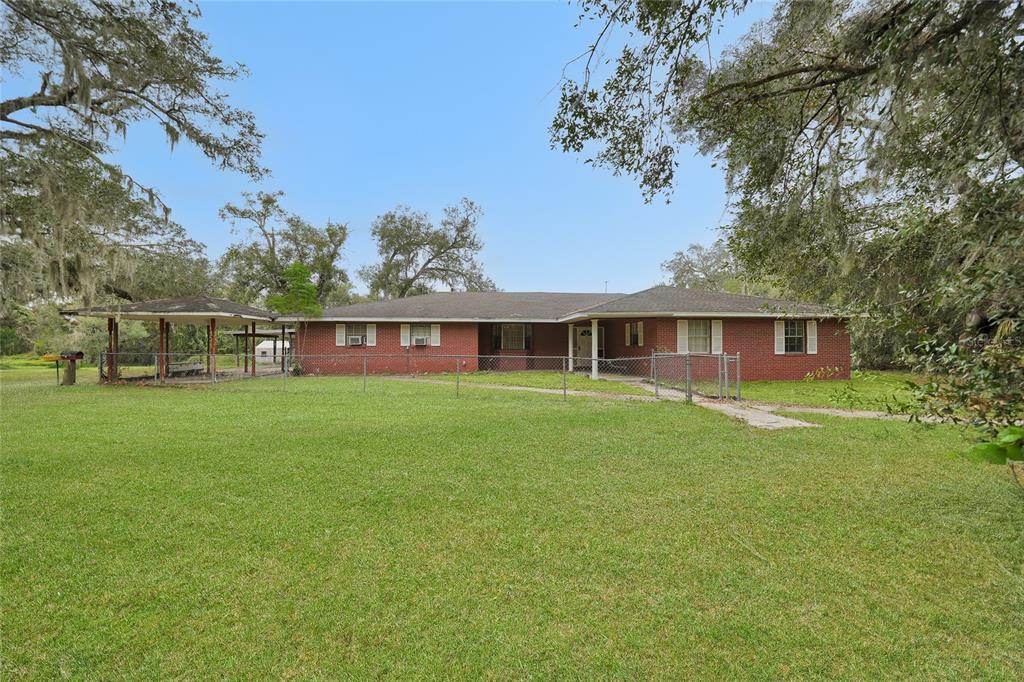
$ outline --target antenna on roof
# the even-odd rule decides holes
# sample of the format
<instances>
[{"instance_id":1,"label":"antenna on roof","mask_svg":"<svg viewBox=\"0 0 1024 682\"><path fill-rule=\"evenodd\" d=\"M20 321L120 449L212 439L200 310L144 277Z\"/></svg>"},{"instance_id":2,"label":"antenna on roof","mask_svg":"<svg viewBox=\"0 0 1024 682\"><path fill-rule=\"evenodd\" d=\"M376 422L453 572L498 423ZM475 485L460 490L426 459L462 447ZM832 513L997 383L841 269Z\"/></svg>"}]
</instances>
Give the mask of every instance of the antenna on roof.
<instances>
[{"instance_id":1,"label":"antenna on roof","mask_svg":"<svg viewBox=\"0 0 1024 682\"><path fill-rule=\"evenodd\" d=\"M607 293L608 291L608 282L606 279L604 282L604 293Z\"/></svg>"}]
</instances>

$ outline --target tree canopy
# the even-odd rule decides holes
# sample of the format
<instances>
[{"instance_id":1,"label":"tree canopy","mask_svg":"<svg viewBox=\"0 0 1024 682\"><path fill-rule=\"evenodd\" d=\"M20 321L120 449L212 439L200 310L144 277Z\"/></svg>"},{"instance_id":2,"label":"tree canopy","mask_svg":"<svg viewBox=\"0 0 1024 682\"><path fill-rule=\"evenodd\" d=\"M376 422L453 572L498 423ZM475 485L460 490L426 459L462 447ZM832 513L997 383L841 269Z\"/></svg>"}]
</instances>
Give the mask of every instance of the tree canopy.
<instances>
[{"instance_id":1,"label":"tree canopy","mask_svg":"<svg viewBox=\"0 0 1024 682\"><path fill-rule=\"evenodd\" d=\"M1006 374L1022 356L1024 295L1024 239L1019 221L1024 212L1024 69L1024 3L1005 1L954 3L938 0L780 1L771 19L759 25L710 63L707 42L724 19L744 9L747 0L664 2L583 0L583 13L603 28L585 56L581 76L565 83L552 129L553 144L573 153L597 146L592 162L636 176L649 197L668 192L677 180L675 155L685 142L724 163L734 218L724 229L731 249L748 271L777 280L794 296L828 300L852 310L868 312L875 324L901 334L907 360L955 383L978 399L948 410L953 416L968 413L981 425L1018 419L1024 396L983 377ZM609 75L599 81L593 69L616 26L633 31Z\"/></svg>"},{"instance_id":2,"label":"tree canopy","mask_svg":"<svg viewBox=\"0 0 1024 682\"><path fill-rule=\"evenodd\" d=\"M316 300L322 305L333 305L347 302L351 294L351 280L341 264L342 252L349 233L346 225L328 221L323 228L315 227L297 215L288 212L279 204L284 192L243 193L243 204L226 203L219 214L245 239L230 246L218 262L224 276L228 297L247 302L261 302L274 295L286 293L290 284L285 272L287 264L298 262L308 268L315 290Z\"/></svg>"},{"instance_id":3,"label":"tree canopy","mask_svg":"<svg viewBox=\"0 0 1024 682\"><path fill-rule=\"evenodd\" d=\"M710 246L705 246L697 243L691 244L684 250L675 252L672 257L662 264L662 269L669 277L673 286L751 295L769 295L775 292L771 287L752 280L732 254L724 240L719 239Z\"/></svg>"},{"instance_id":4,"label":"tree canopy","mask_svg":"<svg viewBox=\"0 0 1024 682\"><path fill-rule=\"evenodd\" d=\"M495 289L494 282L484 275L482 267L477 258L484 245L475 230L483 211L474 202L464 198L459 205L446 207L439 225L435 226L427 214L401 206L378 217L373 223L372 234L377 243L379 262L361 269L360 275L367 283L371 296L390 299L430 292L438 285L469 291L486 291Z\"/></svg>"},{"instance_id":5,"label":"tree canopy","mask_svg":"<svg viewBox=\"0 0 1024 682\"><path fill-rule=\"evenodd\" d=\"M314 316L322 316L322 306L318 303L316 286L312 283L310 269L300 262L294 262L283 271L282 275L287 284L284 293L270 296L267 300L268 305L274 310L281 313L297 313Z\"/></svg>"},{"instance_id":6,"label":"tree canopy","mask_svg":"<svg viewBox=\"0 0 1024 682\"><path fill-rule=\"evenodd\" d=\"M14 300L30 293L90 296L101 290L105 273L132 267L132 261L147 253L192 248L179 226L167 221L168 209L154 188L143 186L108 157L118 138L124 138L133 124L148 121L161 125L172 147L183 138L196 146L216 165L260 180L267 172L259 163L262 138L251 113L233 106L216 84L245 76L244 66L226 63L214 56L206 36L192 25L199 14L197 7L153 0L78 3L55 0L2 0L0 7L0 69L23 82L35 76L37 85L18 92L7 75L0 105L0 161L3 165L4 204L0 219L5 252L17 254L13 266L5 269L4 300Z\"/></svg>"}]
</instances>

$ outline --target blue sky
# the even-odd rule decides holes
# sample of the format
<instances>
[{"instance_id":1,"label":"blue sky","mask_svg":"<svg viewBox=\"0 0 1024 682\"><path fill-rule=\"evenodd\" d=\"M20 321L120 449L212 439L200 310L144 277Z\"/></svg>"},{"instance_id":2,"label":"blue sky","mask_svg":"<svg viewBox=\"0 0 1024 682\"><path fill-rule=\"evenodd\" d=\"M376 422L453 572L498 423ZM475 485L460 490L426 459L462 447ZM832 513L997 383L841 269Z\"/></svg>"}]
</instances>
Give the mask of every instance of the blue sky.
<instances>
[{"instance_id":1,"label":"blue sky","mask_svg":"<svg viewBox=\"0 0 1024 682\"><path fill-rule=\"evenodd\" d=\"M225 86L235 104L253 110L265 135L264 160L273 176L256 187L243 176L219 171L185 142L170 151L162 132L148 125L133 129L117 157L138 180L158 187L179 222L216 257L237 237L217 216L218 209L248 189L284 190L284 207L317 224L329 219L348 223L351 233L344 264L351 274L375 257L369 230L374 217L400 203L439 217L442 207L467 196L486 211L478 229L486 245L482 258L486 271L503 290L603 291L634 291L661 281L660 263L691 242L710 243L725 217L725 193L720 171L691 151L681 153L677 188L669 205L660 199L646 205L635 180L585 165L581 159L549 148L548 128L557 103L561 67L586 47L593 33L587 26L576 30L577 6L564 3L203 3L201 24L220 57L248 65L251 77ZM729 22L714 46L715 51L771 12L769 3L755 3L743 16Z\"/></svg>"}]
</instances>

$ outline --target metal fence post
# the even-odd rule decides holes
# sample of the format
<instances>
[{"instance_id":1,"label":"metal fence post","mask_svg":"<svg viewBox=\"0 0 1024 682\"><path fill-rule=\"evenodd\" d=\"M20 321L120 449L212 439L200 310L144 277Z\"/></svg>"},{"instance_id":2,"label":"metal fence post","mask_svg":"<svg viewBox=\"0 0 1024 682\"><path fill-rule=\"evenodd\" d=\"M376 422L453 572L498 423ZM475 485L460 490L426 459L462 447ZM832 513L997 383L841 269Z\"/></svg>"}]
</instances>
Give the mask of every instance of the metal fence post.
<instances>
[{"instance_id":1,"label":"metal fence post","mask_svg":"<svg viewBox=\"0 0 1024 682\"><path fill-rule=\"evenodd\" d=\"M567 370L568 358L562 358L562 373L563 395L563 400L567 400Z\"/></svg>"},{"instance_id":2,"label":"metal fence post","mask_svg":"<svg viewBox=\"0 0 1024 682\"><path fill-rule=\"evenodd\" d=\"M739 400L741 399L741 382L740 359L740 354L741 353L737 352L736 357L736 399Z\"/></svg>"},{"instance_id":3,"label":"metal fence post","mask_svg":"<svg viewBox=\"0 0 1024 682\"><path fill-rule=\"evenodd\" d=\"M364 353L363 358L363 391L365 394L367 387L368 362L367 357Z\"/></svg>"},{"instance_id":4,"label":"metal fence post","mask_svg":"<svg viewBox=\"0 0 1024 682\"><path fill-rule=\"evenodd\" d=\"M455 360L456 370L456 397L459 397L460 387L460 363L459 358L457 355Z\"/></svg>"},{"instance_id":5,"label":"metal fence post","mask_svg":"<svg viewBox=\"0 0 1024 682\"><path fill-rule=\"evenodd\" d=\"M652 351L651 361L652 365L652 375L654 386L655 397L657 398L660 397L657 373L657 356L656 352Z\"/></svg>"},{"instance_id":6,"label":"metal fence post","mask_svg":"<svg viewBox=\"0 0 1024 682\"><path fill-rule=\"evenodd\" d=\"M686 396L688 401L692 402L692 357L688 352L685 357L686 388Z\"/></svg>"},{"instance_id":7,"label":"metal fence post","mask_svg":"<svg viewBox=\"0 0 1024 682\"><path fill-rule=\"evenodd\" d=\"M723 353L722 360L723 358L722 364L724 372L724 390L723 388L724 393L723 397L728 398L729 396L729 384L728 361L728 356Z\"/></svg>"},{"instance_id":8,"label":"metal fence post","mask_svg":"<svg viewBox=\"0 0 1024 682\"><path fill-rule=\"evenodd\" d=\"M287 378L290 371L290 355L286 353L284 356L283 386L285 391L287 390Z\"/></svg>"}]
</instances>

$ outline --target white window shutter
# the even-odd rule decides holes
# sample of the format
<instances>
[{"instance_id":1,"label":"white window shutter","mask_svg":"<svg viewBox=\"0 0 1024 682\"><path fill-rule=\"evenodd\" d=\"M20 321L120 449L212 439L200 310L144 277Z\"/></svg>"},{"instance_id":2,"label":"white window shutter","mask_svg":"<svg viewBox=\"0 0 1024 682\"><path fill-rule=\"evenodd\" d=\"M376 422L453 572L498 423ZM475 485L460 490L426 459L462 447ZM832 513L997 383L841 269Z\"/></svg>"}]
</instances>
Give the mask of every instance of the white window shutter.
<instances>
[{"instance_id":1,"label":"white window shutter","mask_svg":"<svg viewBox=\"0 0 1024 682\"><path fill-rule=\"evenodd\" d=\"M721 354L723 350L723 335L722 337L723 324L722 320L711 320L711 354Z\"/></svg>"},{"instance_id":2,"label":"white window shutter","mask_svg":"<svg viewBox=\"0 0 1024 682\"><path fill-rule=\"evenodd\" d=\"M403 347L408 347L410 344L410 324L400 324L400 345Z\"/></svg>"},{"instance_id":3,"label":"white window shutter","mask_svg":"<svg viewBox=\"0 0 1024 682\"><path fill-rule=\"evenodd\" d=\"M346 332L346 324L336 324L336 346L345 346L347 341L345 334Z\"/></svg>"},{"instance_id":4,"label":"white window shutter","mask_svg":"<svg viewBox=\"0 0 1024 682\"><path fill-rule=\"evenodd\" d=\"M809 354L817 354L817 325L816 320L806 320L806 352Z\"/></svg>"},{"instance_id":5,"label":"white window shutter","mask_svg":"<svg viewBox=\"0 0 1024 682\"><path fill-rule=\"evenodd\" d=\"M688 353L688 320L677 320L677 353Z\"/></svg>"},{"instance_id":6,"label":"white window shutter","mask_svg":"<svg viewBox=\"0 0 1024 682\"><path fill-rule=\"evenodd\" d=\"M639 321L637 324L638 332L638 346L643 346L644 344L643 325L643 321Z\"/></svg>"},{"instance_id":7,"label":"white window shutter","mask_svg":"<svg viewBox=\"0 0 1024 682\"><path fill-rule=\"evenodd\" d=\"M785 354L785 324L783 320L775 320L774 325L774 354L779 355Z\"/></svg>"},{"instance_id":8,"label":"white window shutter","mask_svg":"<svg viewBox=\"0 0 1024 682\"><path fill-rule=\"evenodd\" d=\"M631 325L628 321L624 323L625 335L625 346L629 347L631 343Z\"/></svg>"},{"instance_id":9,"label":"white window shutter","mask_svg":"<svg viewBox=\"0 0 1024 682\"><path fill-rule=\"evenodd\" d=\"M430 324L431 336L431 345L436 347L441 345L441 324Z\"/></svg>"},{"instance_id":10,"label":"white window shutter","mask_svg":"<svg viewBox=\"0 0 1024 682\"><path fill-rule=\"evenodd\" d=\"M366 325L366 346L376 346L376 324L371 323Z\"/></svg>"}]
</instances>

